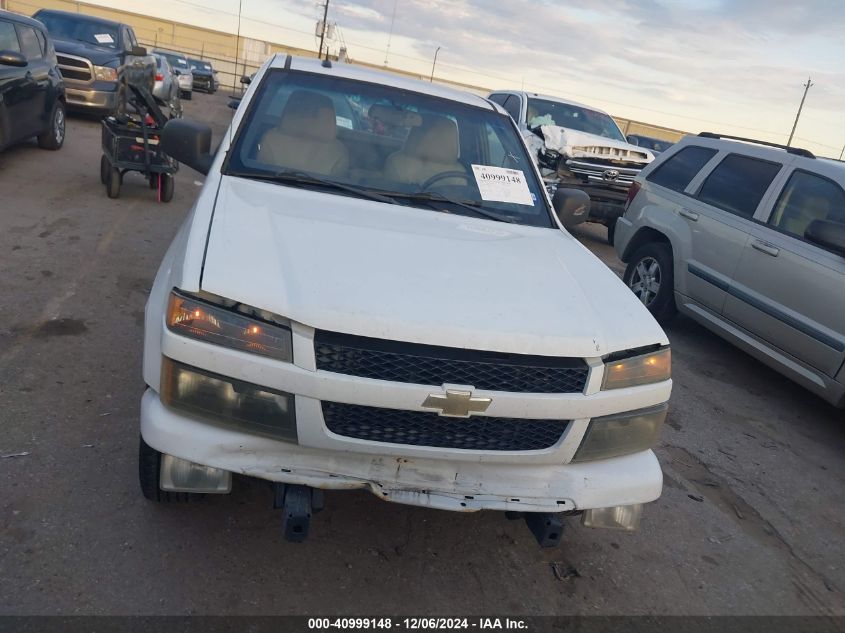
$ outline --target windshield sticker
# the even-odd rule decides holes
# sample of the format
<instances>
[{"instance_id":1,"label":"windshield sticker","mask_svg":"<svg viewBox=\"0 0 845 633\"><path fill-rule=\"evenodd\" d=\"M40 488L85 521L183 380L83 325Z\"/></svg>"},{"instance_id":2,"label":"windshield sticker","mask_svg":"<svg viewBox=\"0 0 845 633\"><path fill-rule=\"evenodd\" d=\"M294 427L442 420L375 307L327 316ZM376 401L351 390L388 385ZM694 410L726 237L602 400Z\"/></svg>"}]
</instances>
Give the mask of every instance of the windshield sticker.
<instances>
[{"instance_id":1,"label":"windshield sticker","mask_svg":"<svg viewBox=\"0 0 845 633\"><path fill-rule=\"evenodd\" d=\"M348 129L353 129L353 121L349 118L341 116L336 116L336 125Z\"/></svg>"},{"instance_id":2,"label":"windshield sticker","mask_svg":"<svg viewBox=\"0 0 845 633\"><path fill-rule=\"evenodd\" d=\"M109 34L95 34L94 36L97 42L101 44L113 44L115 39Z\"/></svg>"},{"instance_id":3,"label":"windshield sticker","mask_svg":"<svg viewBox=\"0 0 845 633\"><path fill-rule=\"evenodd\" d=\"M510 203L531 206L535 204L525 178L524 172L517 170L484 165L473 164L472 167L482 200Z\"/></svg>"}]
</instances>

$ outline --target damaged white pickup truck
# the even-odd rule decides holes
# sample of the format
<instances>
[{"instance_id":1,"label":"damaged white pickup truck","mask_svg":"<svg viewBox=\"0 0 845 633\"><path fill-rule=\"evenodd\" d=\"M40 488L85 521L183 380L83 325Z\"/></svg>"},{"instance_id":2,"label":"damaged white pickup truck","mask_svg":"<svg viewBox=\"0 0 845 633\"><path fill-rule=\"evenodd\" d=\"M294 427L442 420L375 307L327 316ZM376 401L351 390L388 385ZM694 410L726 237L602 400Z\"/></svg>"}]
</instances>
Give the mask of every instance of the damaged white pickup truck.
<instances>
[{"instance_id":1,"label":"damaged white pickup truck","mask_svg":"<svg viewBox=\"0 0 845 633\"><path fill-rule=\"evenodd\" d=\"M533 158L538 164L547 187L552 194L558 186L579 188L589 194L591 200L590 221L604 224L608 229L608 240L612 245L616 220L623 215L629 189L634 179L645 166L654 160L654 154L647 149L629 143L615 121L606 113L591 107L549 96L510 90L493 92L488 98L503 107L517 123Z\"/></svg>"},{"instance_id":2,"label":"damaged white pickup truck","mask_svg":"<svg viewBox=\"0 0 845 633\"><path fill-rule=\"evenodd\" d=\"M661 494L662 472L652 449L660 434L671 389L668 338L636 296L564 228L584 219L589 202L584 192L560 188L551 200L513 122L503 110L480 97L350 65L276 56L257 73L215 155L208 126L181 119L167 123L161 145L170 156L206 175L204 187L160 266L146 308L139 475L143 495L154 501L181 501L193 494L229 493L233 474L269 481L288 540L304 539L313 511L322 506L322 490L366 489L385 501L458 511L497 510L523 517L544 546L559 542L563 516L580 514L588 526L635 529L643 505Z\"/></svg>"}]
</instances>

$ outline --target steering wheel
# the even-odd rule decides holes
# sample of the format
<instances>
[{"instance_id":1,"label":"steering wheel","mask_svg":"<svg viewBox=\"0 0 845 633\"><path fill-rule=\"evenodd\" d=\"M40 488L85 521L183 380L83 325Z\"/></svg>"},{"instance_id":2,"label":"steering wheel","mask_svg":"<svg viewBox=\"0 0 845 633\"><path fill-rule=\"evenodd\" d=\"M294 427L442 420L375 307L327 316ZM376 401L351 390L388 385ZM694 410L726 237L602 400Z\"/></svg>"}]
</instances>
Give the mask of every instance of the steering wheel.
<instances>
[{"instance_id":1,"label":"steering wheel","mask_svg":"<svg viewBox=\"0 0 845 633\"><path fill-rule=\"evenodd\" d=\"M442 180L450 178L461 178L466 181L466 184L470 184L470 177L465 171L447 171L435 175L424 182L420 187L421 191L426 191L434 184Z\"/></svg>"}]
</instances>

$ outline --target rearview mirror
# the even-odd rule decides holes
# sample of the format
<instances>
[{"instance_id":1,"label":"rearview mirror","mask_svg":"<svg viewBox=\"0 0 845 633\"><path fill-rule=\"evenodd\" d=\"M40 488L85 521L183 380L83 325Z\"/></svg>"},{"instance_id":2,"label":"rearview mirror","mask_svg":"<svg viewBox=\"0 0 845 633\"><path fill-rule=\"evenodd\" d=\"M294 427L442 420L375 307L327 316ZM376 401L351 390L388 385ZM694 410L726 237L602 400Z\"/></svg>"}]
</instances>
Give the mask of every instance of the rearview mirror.
<instances>
[{"instance_id":1,"label":"rearview mirror","mask_svg":"<svg viewBox=\"0 0 845 633\"><path fill-rule=\"evenodd\" d=\"M813 220L808 226L804 234L804 238L808 241L817 245L824 249L845 257L845 224L837 222L818 220Z\"/></svg>"},{"instance_id":2,"label":"rearview mirror","mask_svg":"<svg viewBox=\"0 0 845 633\"><path fill-rule=\"evenodd\" d=\"M26 67L28 64L27 59L20 53L8 50L0 51L0 65L16 67Z\"/></svg>"},{"instance_id":3,"label":"rearview mirror","mask_svg":"<svg viewBox=\"0 0 845 633\"><path fill-rule=\"evenodd\" d=\"M567 188L558 188L555 193L552 200L553 207L560 221L563 225L567 229L586 221L589 214L590 206L590 198L586 193L580 190Z\"/></svg>"},{"instance_id":4,"label":"rearview mirror","mask_svg":"<svg viewBox=\"0 0 845 633\"><path fill-rule=\"evenodd\" d=\"M164 153L204 175L208 173L213 162L214 156L210 151L212 136L211 128L203 123L182 119L173 119L166 124L161 134L161 148Z\"/></svg>"},{"instance_id":5,"label":"rearview mirror","mask_svg":"<svg viewBox=\"0 0 845 633\"><path fill-rule=\"evenodd\" d=\"M134 56L143 57L147 55L147 48L135 45L130 50L130 55Z\"/></svg>"}]
</instances>

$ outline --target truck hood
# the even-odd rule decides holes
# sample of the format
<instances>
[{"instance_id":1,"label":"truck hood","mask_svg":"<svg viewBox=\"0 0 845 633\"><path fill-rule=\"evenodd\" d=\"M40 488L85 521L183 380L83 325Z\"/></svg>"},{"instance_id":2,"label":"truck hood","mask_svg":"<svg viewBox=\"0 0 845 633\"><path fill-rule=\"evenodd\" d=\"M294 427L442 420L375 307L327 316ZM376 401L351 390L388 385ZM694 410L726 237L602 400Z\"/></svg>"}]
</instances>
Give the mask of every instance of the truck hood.
<instances>
[{"instance_id":1,"label":"truck hood","mask_svg":"<svg viewBox=\"0 0 845 633\"><path fill-rule=\"evenodd\" d=\"M649 150L621 141L614 140L609 138L553 125L544 125L539 128L544 138L546 149L554 150L571 158L592 158L647 164L654 160L654 154Z\"/></svg>"},{"instance_id":2,"label":"truck hood","mask_svg":"<svg viewBox=\"0 0 845 633\"><path fill-rule=\"evenodd\" d=\"M54 46L57 52L82 57L88 59L95 65L103 66L120 59L120 55L117 50L98 46L74 40L54 39Z\"/></svg>"},{"instance_id":3,"label":"truck hood","mask_svg":"<svg viewBox=\"0 0 845 633\"><path fill-rule=\"evenodd\" d=\"M565 231L505 224L497 222L224 176L221 181L207 243L201 286L203 290L278 314L314 328L392 340L513 353L587 357L669 341L645 308L606 266Z\"/></svg>"}]
</instances>

